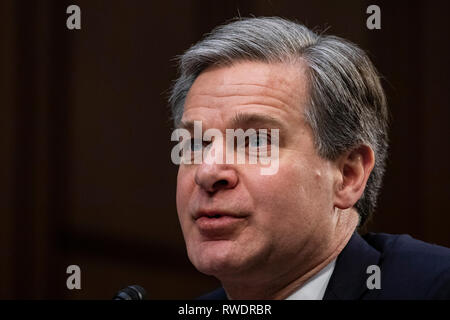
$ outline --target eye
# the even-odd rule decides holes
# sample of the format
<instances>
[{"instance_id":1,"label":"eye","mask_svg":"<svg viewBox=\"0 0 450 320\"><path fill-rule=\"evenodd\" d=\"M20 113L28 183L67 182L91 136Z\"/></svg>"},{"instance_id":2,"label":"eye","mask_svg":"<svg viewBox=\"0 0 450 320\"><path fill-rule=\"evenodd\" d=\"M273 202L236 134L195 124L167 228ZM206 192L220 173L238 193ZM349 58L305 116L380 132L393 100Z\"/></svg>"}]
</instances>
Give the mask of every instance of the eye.
<instances>
[{"instance_id":1,"label":"eye","mask_svg":"<svg viewBox=\"0 0 450 320\"><path fill-rule=\"evenodd\" d=\"M267 134L263 134L259 133L260 134L255 134L250 136L249 139L249 147L252 148L258 148L268 146L270 143L270 138Z\"/></svg>"},{"instance_id":2,"label":"eye","mask_svg":"<svg viewBox=\"0 0 450 320\"><path fill-rule=\"evenodd\" d=\"M199 139L192 138L188 140L190 150L195 152L196 151L201 151L203 146L203 141L200 139Z\"/></svg>"}]
</instances>

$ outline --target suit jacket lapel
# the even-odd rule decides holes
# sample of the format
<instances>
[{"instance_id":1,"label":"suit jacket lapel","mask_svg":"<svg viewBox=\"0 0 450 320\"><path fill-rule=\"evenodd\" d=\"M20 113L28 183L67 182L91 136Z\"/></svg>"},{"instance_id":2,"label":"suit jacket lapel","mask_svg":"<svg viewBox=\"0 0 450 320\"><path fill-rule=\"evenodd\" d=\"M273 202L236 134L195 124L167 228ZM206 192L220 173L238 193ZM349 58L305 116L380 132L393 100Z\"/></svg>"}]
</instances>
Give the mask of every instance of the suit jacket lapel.
<instances>
[{"instance_id":1,"label":"suit jacket lapel","mask_svg":"<svg viewBox=\"0 0 450 320\"><path fill-rule=\"evenodd\" d=\"M367 274L367 267L371 265L379 265L380 253L372 247L355 231L348 243L338 257L336 263L333 273L331 277L324 295L323 300L351 300L360 299L364 296L366 299L378 294L377 290L372 292L367 287L366 282L370 274Z\"/></svg>"}]
</instances>

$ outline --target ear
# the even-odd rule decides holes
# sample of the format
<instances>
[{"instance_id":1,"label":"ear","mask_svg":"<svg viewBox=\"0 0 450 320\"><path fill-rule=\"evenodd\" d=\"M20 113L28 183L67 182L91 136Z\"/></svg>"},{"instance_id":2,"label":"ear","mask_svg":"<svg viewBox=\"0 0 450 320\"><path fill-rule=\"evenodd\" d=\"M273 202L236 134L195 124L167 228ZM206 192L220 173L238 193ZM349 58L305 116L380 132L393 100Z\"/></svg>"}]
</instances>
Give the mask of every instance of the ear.
<instances>
[{"instance_id":1,"label":"ear","mask_svg":"<svg viewBox=\"0 0 450 320\"><path fill-rule=\"evenodd\" d=\"M340 156L336 161L338 169L338 178L336 184L334 205L338 208L344 210L352 207L360 198L366 186L367 181L375 163L375 158L373 150L368 145L360 145L357 148L347 152Z\"/></svg>"}]
</instances>

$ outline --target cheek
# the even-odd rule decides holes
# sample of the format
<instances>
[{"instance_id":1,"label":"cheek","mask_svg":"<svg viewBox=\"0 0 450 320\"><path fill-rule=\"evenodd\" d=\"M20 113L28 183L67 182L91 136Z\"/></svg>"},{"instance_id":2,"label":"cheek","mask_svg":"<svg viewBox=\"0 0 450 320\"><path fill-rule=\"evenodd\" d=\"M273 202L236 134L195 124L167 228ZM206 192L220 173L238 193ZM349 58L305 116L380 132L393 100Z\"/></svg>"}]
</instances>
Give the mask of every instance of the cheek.
<instances>
[{"instance_id":1,"label":"cheek","mask_svg":"<svg viewBox=\"0 0 450 320\"><path fill-rule=\"evenodd\" d=\"M176 202L177 210L180 221L182 222L184 217L188 214L188 206L190 197L192 193L193 187L189 177L189 171L185 168L180 166L179 169L177 179Z\"/></svg>"},{"instance_id":2,"label":"cheek","mask_svg":"<svg viewBox=\"0 0 450 320\"><path fill-rule=\"evenodd\" d=\"M311 229L322 217L325 212L328 205L328 201L327 196L329 193L326 186L326 181L320 171L302 166L297 159L297 163L291 161L289 165L280 166L278 173L272 176L255 175L252 178L248 177L249 185L249 192L252 196L257 208L256 212L261 212L258 216L260 223L265 225L270 233L275 228L278 235L291 229L307 230Z\"/></svg>"}]
</instances>

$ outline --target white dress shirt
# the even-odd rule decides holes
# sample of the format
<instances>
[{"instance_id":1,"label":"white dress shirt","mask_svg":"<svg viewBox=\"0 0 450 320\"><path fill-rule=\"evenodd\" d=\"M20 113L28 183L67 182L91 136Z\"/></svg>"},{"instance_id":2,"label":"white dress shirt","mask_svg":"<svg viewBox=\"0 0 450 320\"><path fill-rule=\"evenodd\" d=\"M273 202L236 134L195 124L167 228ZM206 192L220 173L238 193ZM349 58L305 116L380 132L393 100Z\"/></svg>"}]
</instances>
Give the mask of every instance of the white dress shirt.
<instances>
[{"instance_id":1,"label":"white dress shirt","mask_svg":"<svg viewBox=\"0 0 450 320\"><path fill-rule=\"evenodd\" d=\"M329 281L334 269L335 265L336 259L331 262L306 282L296 291L285 299L288 300L322 300L326 290Z\"/></svg>"}]
</instances>

